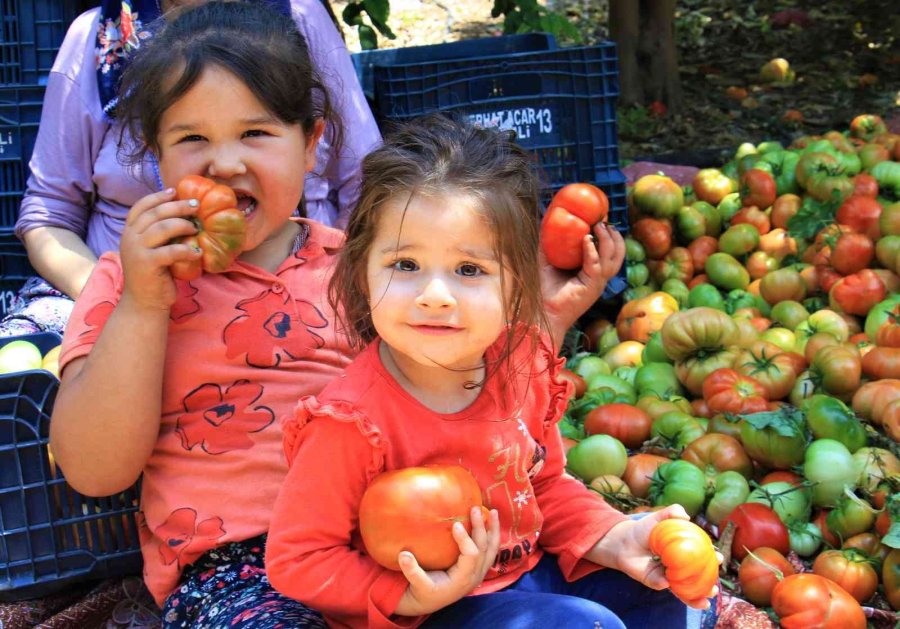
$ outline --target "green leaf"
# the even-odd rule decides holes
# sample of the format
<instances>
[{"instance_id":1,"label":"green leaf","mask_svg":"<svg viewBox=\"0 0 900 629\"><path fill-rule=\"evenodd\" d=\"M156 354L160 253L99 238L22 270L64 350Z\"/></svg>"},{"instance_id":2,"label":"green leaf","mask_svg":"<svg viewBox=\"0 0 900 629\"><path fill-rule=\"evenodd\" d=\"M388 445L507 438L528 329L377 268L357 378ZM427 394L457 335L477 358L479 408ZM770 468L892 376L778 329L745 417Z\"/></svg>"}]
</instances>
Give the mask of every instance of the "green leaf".
<instances>
[{"instance_id":1,"label":"green leaf","mask_svg":"<svg viewBox=\"0 0 900 629\"><path fill-rule=\"evenodd\" d=\"M362 50L369 50L376 49L378 45L377 36L374 30L369 26L365 24L359 24L358 29L360 43Z\"/></svg>"},{"instance_id":2,"label":"green leaf","mask_svg":"<svg viewBox=\"0 0 900 629\"><path fill-rule=\"evenodd\" d=\"M755 413L742 416L745 421L756 429L761 431L770 428L777 434L787 437L792 437L803 432L804 423L803 414L797 409L786 405L775 411L771 411Z\"/></svg>"},{"instance_id":3,"label":"green leaf","mask_svg":"<svg viewBox=\"0 0 900 629\"><path fill-rule=\"evenodd\" d=\"M365 10L374 24L380 23L385 24L388 22L390 8L388 0L362 0L362 3Z\"/></svg>"},{"instance_id":4,"label":"green leaf","mask_svg":"<svg viewBox=\"0 0 900 629\"><path fill-rule=\"evenodd\" d=\"M890 515L891 525L887 533L880 542L894 549L900 549L900 494L891 495L886 506Z\"/></svg>"},{"instance_id":5,"label":"green leaf","mask_svg":"<svg viewBox=\"0 0 900 629\"><path fill-rule=\"evenodd\" d=\"M788 230L792 237L808 240L813 239L820 230L835 222L836 213L840 203L835 201L818 201L808 196L804 201L800 209L788 222Z\"/></svg>"},{"instance_id":6,"label":"green leaf","mask_svg":"<svg viewBox=\"0 0 900 629\"><path fill-rule=\"evenodd\" d=\"M347 5L342 12L342 18L344 22L350 26L356 27L363 24L361 15L363 8L361 4L354 2Z\"/></svg>"}]
</instances>

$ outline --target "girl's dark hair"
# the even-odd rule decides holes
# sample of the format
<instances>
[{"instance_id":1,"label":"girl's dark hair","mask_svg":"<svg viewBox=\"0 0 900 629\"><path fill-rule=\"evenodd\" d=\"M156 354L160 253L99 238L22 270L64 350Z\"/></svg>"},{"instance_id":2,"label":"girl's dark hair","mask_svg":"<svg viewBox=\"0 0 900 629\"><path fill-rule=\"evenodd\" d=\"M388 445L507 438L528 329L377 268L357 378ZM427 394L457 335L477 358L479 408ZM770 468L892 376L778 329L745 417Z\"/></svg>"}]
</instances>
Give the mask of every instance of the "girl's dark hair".
<instances>
[{"instance_id":1,"label":"girl's dark hair","mask_svg":"<svg viewBox=\"0 0 900 629\"><path fill-rule=\"evenodd\" d=\"M332 108L328 93L312 65L307 44L291 18L276 11L262 2L213 0L168 14L168 20L152 27L154 35L137 50L123 74L118 92L120 99L115 111L116 118L122 122L119 150L125 162L133 165L141 162L149 150L159 155L158 137L160 120L165 111L194 85L208 67L215 66L235 74L272 114L287 124L300 123L305 133L311 132L317 119L329 119L329 143L339 152L341 141L341 124ZM128 147L122 140L126 129L134 139L143 139Z\"/></svg>"},{"instance_id":2,"label":"girl's dark hair","mask_svg":"<svg viewBox=\"0 0 900 629\"><path fill-rule=\"evenodd\" d=\"M464 120L439 114L430 114L400 125L386 137L383 145L363 159L361 192L357 206L349 220L346 244L341 250L329 288L329 300L339 317L352 345L362 347L377 336L370 314L366 280L367 257L375 235L382 207L389 201L408 195L466 194L477 200L494 236L494 252L502 263L504 293L509 282L510 300L505 306L507 321L546 328L539 278L538 243L540 212L539 187L533 156L517 145L511 132L479 128ZM525 337L511 324L508 329L506 348L499 359L504 361Z\"/></svg>"}]
</instances>

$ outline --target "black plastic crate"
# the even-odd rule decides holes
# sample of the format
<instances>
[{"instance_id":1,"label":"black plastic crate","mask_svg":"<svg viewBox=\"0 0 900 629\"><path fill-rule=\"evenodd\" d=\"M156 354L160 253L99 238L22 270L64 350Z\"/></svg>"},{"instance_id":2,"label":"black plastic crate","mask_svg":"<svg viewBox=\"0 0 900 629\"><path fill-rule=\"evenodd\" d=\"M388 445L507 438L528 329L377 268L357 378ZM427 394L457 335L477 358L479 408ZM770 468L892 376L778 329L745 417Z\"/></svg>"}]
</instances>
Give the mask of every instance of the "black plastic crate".
<instances>
[{"instance_id":1,"label":"black plastic crate","mask_svg":"<svg viewBox=\"0 0 900 629\"><path fill-rule=\"evenodd\" d=\"M564 48L429 62L374 66L374 112L381 125L390 120L403 120L433 111L446 111L464 115L477 124L515 130L520 144L535 153L552 186L575 182L591 182L606 178L619 168L615 101L619 93L616 48L611 42L589 47Z\"/></svg>"},{"instance_id":2,"label":"black plastic crate","mask_svg":"<svg viewBox=\"0 0 900 629\"><path fill-rule=\"evenodd\" d=\"M548 33L529 33L522 34L473 39L441 44L365 51L351 55L358 79L368 100L373 104L375 96L375 67L432 62L466 58L505 55L527 52L556 49L557 45L554 36Z\"/></svg>"},{"instance_id":3,"label":"black plastic crate","mask_svg":"<svg viewBox=\"0 0 900 629\"><path fill-rule=\"evenodd\" d=\"M34 146L38 131L45 88L37 86L29 87L0 87L0 229L8 229L14 226L29 173L28 165Z\"/></svg>"},{"instance_id":4,"label":"black plastic crate","mask_svg":"<svg viewBox=\"0 0 900 629\"><path fill-rule=\"evenodd\" d=\"M0 86L21 84L30 85L45 85L57 53L70 23L77 16L79 5L77 0L0 0L1 15L0 32Z\"/></svg>"},{"instance_id":5,"label":"black plastic crate","mask_svg":"<svg viewBox=\"0 0 900 629\"><path fill-rule=\"evenodd\" d=\"M138 508L139 486L109 497L91 498L81 495L70 487L54 462L48 446L49 422L59 382L50 372L39 369L0 376L0 601L6 602L48 595L81 580L141 573L141 559L138 531L134 516ZM60 337L50 332L25 336L0 339L0 347L12 341L22 339L32 341L44 353L60 342Z\"/></svg>"},{"instance_id":6,"label":"black plastic crate","mask_svg":"<svg viewBox=\"0 0 900 629\"><path fill-rule=\"evenodd\" d=\"M26 250L19 239L8 230L0 230L0 319L4 316L13 308L16 295L27 279L36 274L29 263Z\"/></svg>"}]
</instances>

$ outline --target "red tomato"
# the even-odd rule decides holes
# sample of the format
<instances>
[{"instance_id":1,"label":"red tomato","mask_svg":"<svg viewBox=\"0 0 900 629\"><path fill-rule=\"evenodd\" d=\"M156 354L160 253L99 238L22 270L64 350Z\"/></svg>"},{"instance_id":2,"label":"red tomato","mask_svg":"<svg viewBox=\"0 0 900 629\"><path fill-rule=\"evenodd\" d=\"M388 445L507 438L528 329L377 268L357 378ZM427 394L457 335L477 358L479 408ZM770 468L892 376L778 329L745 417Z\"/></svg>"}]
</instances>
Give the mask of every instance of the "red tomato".
<instances>
[{"instance_id":1,"label":"red tomato","mask_svg":"<svg viewBox=\"0 0 900 629\"><path fill-rule=\"evenodd\" d=\"M587 388L585 380L579 375L566 368L560 370L559 375L560 379L571 381L574 387L574 397L579 398L584 394Z\"/></svg>"},{"instance_id":2,"label":"red tomato","mask_svg":"<svg viewBox=\"0 0 900 629\"><path fill-rule=\"evenodd\" d=\"M831 255L831 263L834 269L845 276L855 273L869 266L875 256L875 246L873 241L866 235L862 233L849 233L840 236L837 240Z\"/></svg>"},{"instance_id":3,"label":"red tomato","mask_svg":"<svg viewBox=\"0 0 900 629\"><path fill-rule=\"evenodd\" d=\"M630 404L618 403L612 403L596 407L587 414L584 421L584 428L587 435L605 434L615 437L627 447L634 449L640 447L643 442L650 438L652 419L646 412Z\"/></svg>"},{"instance_id":4,"label":"red tomato","mask_svg":"<svg viewBox=\"0 0 900 629\"><path fill-rule=\"evenodd\" d=\"M790 551L789 535L787 528L772 508L759 503L744 503L738 505L731 513L722 520L719 528L723 531L728 522L733 522L735 529L731 551L733 557L740 560L747 556L747 551L755 551L758 547L766 546L772 548L785 555Z\"/></svg>"},{"instance_id":5,"label":"red tomato","mask_svg":"<svg viewBox=\"0 0 900 629\"><path fill-rule=\"evenodd\" d=\"M725 369L714 370L704 381L702 387L703 395L712 413L724 413L743 414L766 411L767 407L766 391L762 385L752 378L742 375L733 369Z\"/></svg>"},{"instance_id":6,"label":"red tomato","mask_svg":"<svg viewBox=\"0 0 900 629\"><path fill-rule=\"evenodd\" d=\"M573 183L565 186L556 193L550 203L541 224L541 244L548 262L555 267L566 270L580 269L582 265L584 236L591 234L591 227L608 216L609 202L604 192L595 186L583 183Z\"/></svg>"},{"instance_id":7,"label":"red tomato","mask_svg":"<svg viewBox=\"0 0 900 629\"><path fill-rule=\"evenodd\" d=\"M779 576L786 576L796 573L790 562L778 551L768 547L760 547L744 558L740 565L738 575L744 597L752 603L758 606L765 607L770 606L772 591L779 581Z\"/></svg>"},{"instance_id":8,"label":"red tomato","mask_svg":"<svg viewBox=\"0 0 900 629\"><path fill-rule=\"evenodd\" d=\"M877 198L879 189L878 182L874 177L867 173L859 173L852 178L854 185L854 196L860 196L873 198Z\"/></svg>"},{"instance_id":9,"label":"red tomato","mask_svg":"<svg viewBox=\"0 0 900 629\"><path fill-rule=\"evenodd\" d=\"M848 314L863 316L867 315L869 310L885 298L886 294L886 288L880 277L870 269L863 269L836 282L829 290L829 299L832 309L838 309Z\"/></svg>"},{"instance_id":10,"label":"red tomato","mask_svg":"<svg viewBox=\"0 0 900 629\"><path fill-rule=\"evenodd\" d=\"M740 195L742 206L756 206L761 209L766 209L773 205L776 199L776 183L771 174L759 169L751 169L746 171L741 175L740 184Z\"/></svg>"},{"instance_id":11,"label":"red tomato","mask_svg":"<svg viewBox=\"0 0 900 629\"><path fill-rule=\"evenodd\" d=\"M694 269L704 269L707 258L718 250L718 240L713 237L704 235L697 238L690 243L687 248L691 255Z\"/></svg>"},{"instance_id":12,"label":"red tomato","mask_svg":"<svg viewBox=\"0 0 900 629\"><path fill-rule=\"evenodd\" d=\"M809 573L801 573L788 576L777 584L772 593L772 606L779 617L781 626L785 629L807 629L814 627L821 629L866 629L866 616L858 602L839 586L828 579L818 575Z\"/></svg>"},{"instance_id":13,"label":"red tomato","mask_svg":"<svg viewBox=\"0 0 900 629\"><path fill-rule=\"evenodd\" d=\"M874 380L889 379L900 379L900 347L875 347L865 354L862 360L862 369L864 374L868 377Z\"/></svg>"},{"instance_id":14,"label":"red tomato","mask_svg":"<svg viewBox=\"0 0 900 629\"><path fill-rule=\"evenodd\" d=\"M841 540L828 528L826 521L830 509L820 509L810 521L820 530L823 540L828 545L834 547L839 547L841 544Z\"/></svg>"},{"instance_id":15,"label":"red tomato","mask_svg":"<svg viewBox=\"0 0 900 629\"><path fill-rule=\"evenodd\" d=\"M765 475L760 482L760 486L775 482L786 482L792 485L799 485L803 484L803 477L791 471L783 470L776 470Z\"/></svg>"},{"instance_id":16,"label":"red tomato","mask_svg":"<svg viewBox=\"0 0 900 629\"><path fill-rule=\"evenodd\" d=\"M377 562L388 569L399 570L398 555L403 549L412 552L423 570L446 570L455 564L459 555L459 546L452 536L452 525L459 520L471 534L470 510L483 504L481 492L477 482L468 470L458 465L436 465L387 471L376 477L367 488L359 507L360 532L368 554Z\"/></svg>"},{"instance_id":17,"label":"red tomato","mask_svg":"<svg viewBox=\"0 0 900 629\"><path fill-rule=\"evenodd\" d=\"M770 231L771 227L769 216L758 207L754 205L750 205L742 208L731 218L731 225L743 223L750 224L757 228L760 235L766 234Z\"/></svg>"},{"instance_id":18,"label":"red tomato","mask_svg":"<svg viewBox=\"0 0 900 629\"><path fill-rule=\"evenodd\" d=\"M631 235L643 245L648 257L655 259L662 259L672 246L672 226L668 221L652 218L641 218L632 225Z\"/></svg>"},{"instance_id":19,"label":"red tomato","mask_svg":"<svg viewBox=\"0 0 900 629\"><path fill-rule=\"evenodd\" d=\"M872 597L878 587L878 576L867 558L862 554L853 550L827 550L818 555L813 565L813 572L833 581L860 603L863 603Z\"/></svg>"},{"instance_id":20,"label":"red tomato","mask_svg":"<svg viewBox=\"0 0 900 629\"><path fill-rule=\"evenodd\" d=\"M659 466L670 461L668 458L657 455L642 453L638 453L628 457L626 469L622 476L622 478L631 490L632 494L640 498L646 498L649 494L649 490L654 473Z\"/></svg>"},{"instance_id":21,"label":"red tomato","mask_svg":"<svg viewBox=\"0 0 900 629\"><path fill-rule=\"evenodd\" d=\"M746 478L751 478L753 471L753 464L739 441L734 437L724 434L708 433L690 443L681 454L681 459L690 462L702 470L707 475L708 479L714 479L720 472L729 471L735 471L741 474Z\"/></svg>"},{"instance_id":22,"label":"red tomato","mask_svg":"<svg viewBox=\"0 0 900 629\"><path fill-rule=\"evenodd\" d=\"M787 193L777 197L771 209L770 218L773 227L777 228L786 229L788 221L798 212L802 205L802 199L797 194Z\"/></svg>"},{"instance_id":23,"label":"red tomato","mask_svg":"<svg viewBox=\"0 0 900 629\"><path fill-rule=\"evenodd\" d=\"M858 233L867 235L873 239L878 239L880 235L879 219L882 212L882 207L874 197L855 194L844 201L837 212L836 219L839 224L848 226ZM877 182L875 186L877 192Z\"/></svg>"}]
</instances>

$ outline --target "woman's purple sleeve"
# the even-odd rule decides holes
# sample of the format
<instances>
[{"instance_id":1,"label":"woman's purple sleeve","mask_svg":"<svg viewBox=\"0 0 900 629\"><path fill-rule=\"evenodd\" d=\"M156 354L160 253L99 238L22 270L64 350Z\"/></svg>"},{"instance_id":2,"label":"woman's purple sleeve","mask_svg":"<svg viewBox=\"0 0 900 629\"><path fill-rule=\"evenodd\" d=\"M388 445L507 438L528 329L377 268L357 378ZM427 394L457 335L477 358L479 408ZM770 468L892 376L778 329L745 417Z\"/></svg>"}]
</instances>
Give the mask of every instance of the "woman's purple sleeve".
<instances>
[{"instance_id":1,"label":"woman's purple sleeve","mask_svg":"<svg viewBox=\"0 0 900 629\"><path fill-rule=\"evenodd\" d=\"M333 105L343 124L343 140L341 152L335 157L330 140L330 133L326 132L317 150L317 164L312 174L306 178L305 193L308 217L344 229L358 198L359 192L361 162L365 155L381 143L381 136L359 83L348 51L333 22L319 0L292 0L292 6L298 27L307 39L313 63L328 90Z\"/></svg>"},{"instance_id":2,"label":"woman's purple sleeve","mask_svg":"<svg viewBox=\"0 0 900 629\"><path fill-rule=\"evenodd\" d=\"M36 227L47 226L63 227L85 238L93 194L93 169L94 153L106 130L106 123L96 119L84 102L84 87L79 80L85 55L85 48L96 10L81 15L71 26L48 79L38 134L30 162L31 173L16 225L16 234L21 238L24 233Z\"/></svg>"}]
</instances>

